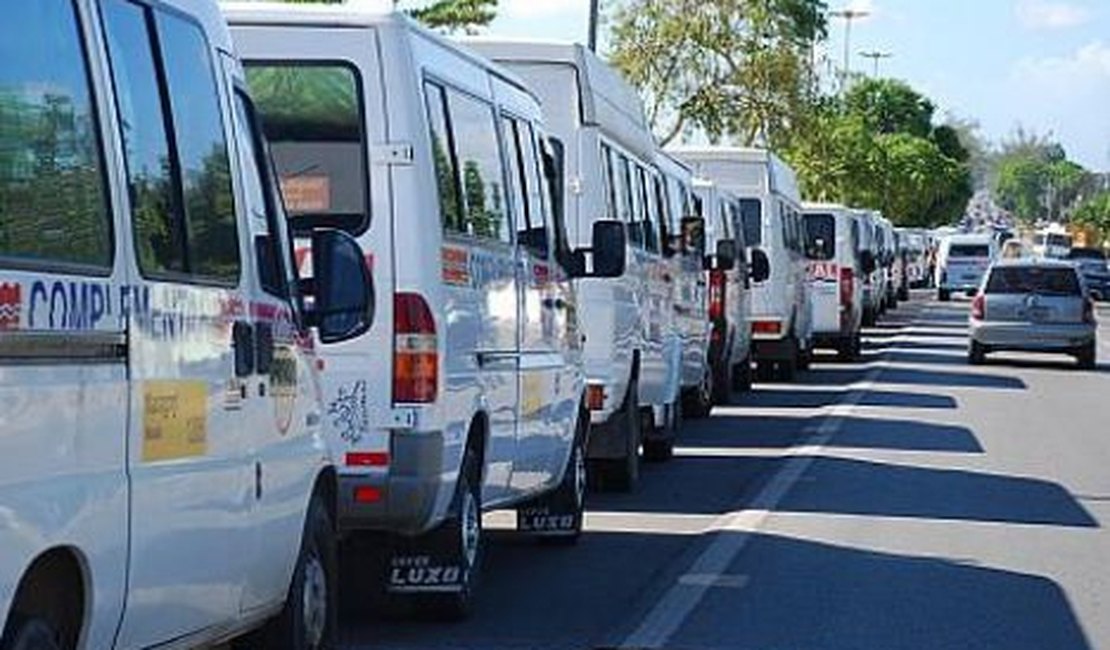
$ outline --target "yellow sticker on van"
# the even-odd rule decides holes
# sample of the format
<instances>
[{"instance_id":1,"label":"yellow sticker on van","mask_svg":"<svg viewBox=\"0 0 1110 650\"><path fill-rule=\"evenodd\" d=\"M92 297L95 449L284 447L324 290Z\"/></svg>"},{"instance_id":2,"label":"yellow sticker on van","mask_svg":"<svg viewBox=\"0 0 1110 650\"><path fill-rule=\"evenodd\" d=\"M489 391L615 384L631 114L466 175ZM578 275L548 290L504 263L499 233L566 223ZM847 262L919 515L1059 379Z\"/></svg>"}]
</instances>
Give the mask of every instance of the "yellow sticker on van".
<instances>
[{"instance_id":1,"label":"yellow sticker on van","mask_svg":"<svg viewBox=\"0 0 1110 650\"><path fill-rule=\"evenodd\" d=\"M145 382L143 386L143 435L142 456L143 462L155 462L202 456L207 453L207 415L208 387L205 381L184 381L160 380Z\"/></svg>"}]
</instances>

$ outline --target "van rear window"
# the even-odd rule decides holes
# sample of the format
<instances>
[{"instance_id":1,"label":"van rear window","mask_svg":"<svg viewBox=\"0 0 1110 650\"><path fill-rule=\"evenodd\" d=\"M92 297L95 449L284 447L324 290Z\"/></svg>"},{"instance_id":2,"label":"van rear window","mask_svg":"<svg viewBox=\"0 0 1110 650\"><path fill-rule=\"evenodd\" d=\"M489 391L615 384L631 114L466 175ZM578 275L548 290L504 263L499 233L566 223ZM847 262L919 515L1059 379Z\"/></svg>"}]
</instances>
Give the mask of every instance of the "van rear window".
<instances>
[{"instance_id":1,"label":"van rear window","mask_svg":"<svg viewBox=\"0 0 1110 650\"><path fill-rule=\"evenodd\" d=\"M989 247L985 245L953 244L949 250L949 257L954 258L985 258L990 256Z\"/></svg>"},{"instance_id":2,"label":"van rear window","mask_svg":"<svg viewBox=\"0 0 1110 650\"><path fill-rule=\"evenodd\" d=\"M1072 296L1082 295L1077 273L1071 268L1049 268L1029 266L1017 266L1013 267L1000 267L993 270L986 286L986 294L1018 294L1035 293L1043 295Z\"/></svg>"},{"instance_id":3,"label":"van rear window","mask_svg":"<svg viewBox=\"0 0 1110 650\"><path fill-rule=\"evenodd\" d=\"M811 260L819 260L823 261L832 260L835 256L835 218L830 214L805 214L806 244L806 257Z\"/></svg>"},{"instance_id":4,"label":"van rear window","mask_svg":"<svg viewBox=\"0 0 1110 650\"><path fill-rule=\"evenodd\" d=\"M298 63L246 62L247 78L278 168L284 202L296 229L303 232L316 227L336 227L356 235L369 227L370 217L361 78L353 66L341 63Z\"/></svg>"},{"instance_id":5,"label":"van rear window","mask_svg":"<svg viewBox=\"0 0 1110 650\"><path fill-rule=\"evenodd\" d=\"M762 205L760 200L756 199L740 199L739 203L744 232L744 239L747 246L752 247L762 245Z\"/></svg>"}]
</instances>

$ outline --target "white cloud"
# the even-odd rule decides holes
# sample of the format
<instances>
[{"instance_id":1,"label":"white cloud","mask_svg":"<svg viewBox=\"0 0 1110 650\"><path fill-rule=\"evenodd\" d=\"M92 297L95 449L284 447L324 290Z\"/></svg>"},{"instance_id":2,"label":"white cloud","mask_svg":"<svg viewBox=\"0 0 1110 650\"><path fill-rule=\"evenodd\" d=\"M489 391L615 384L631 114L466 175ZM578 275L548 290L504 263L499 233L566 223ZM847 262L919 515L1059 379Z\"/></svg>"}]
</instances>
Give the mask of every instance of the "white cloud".
<instances>
[{"instance_id":1,"label":"white cloud","mask_svg":"<svg viewBox=\"0 0 1110 650\"><path fill-rule=\"evenodd\" d=\"M1110 45L1102 41L1095 41L1078 49L1070 55L1039 58L1026 58L1019 61L1014 70L1014 75L1017 81L1027 81L1038 85L1078 91L1095 88L1106 88L1110 75Z\"/></svg>"},{"instance_id":2,"label":"white cloud","mask_svg":"<svg viewBox=\"0 0 1110 650\"><path fill-rule=\"evenodd\" d=\"M1016 14L1018 19L1026 28L1034 30L1048 30L1063 29L1080 26L1088 22L1091 17L1090 11L1082 6L1064 1L1040 0L1020 0L1016 6Z\"/></svg>"},{"instance_id":3,"label":"white cloud","mask_svg":"<svg viewBox=\"0 0 1110 650\"><path fill-rule=\"evenodd\" d=\"M520 20L534 20L581 15L585 15L588 11L588 0L501 0L498 5L498 12L509 18Z\"/></svg>"}]
</instances>

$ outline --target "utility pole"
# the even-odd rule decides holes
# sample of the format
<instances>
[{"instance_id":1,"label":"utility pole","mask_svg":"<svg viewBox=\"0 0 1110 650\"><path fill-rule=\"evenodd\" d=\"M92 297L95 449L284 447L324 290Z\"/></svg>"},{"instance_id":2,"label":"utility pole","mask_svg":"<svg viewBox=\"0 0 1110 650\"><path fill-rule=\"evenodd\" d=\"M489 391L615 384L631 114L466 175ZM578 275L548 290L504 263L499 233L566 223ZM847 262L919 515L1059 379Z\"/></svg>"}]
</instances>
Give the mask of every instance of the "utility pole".
<instances>
[{"instance_id":1,"label":"utility pole","mask_svg":"<svg viewBox=\"0 0 1110 650\"><path fill-rule=\"evenodd\" d=\"M598 36L600 17L600 0L590 0L589 14L588 41L588 46L591 52L597 52L598 42Z\"/></svg>"},{"instance_id":2,"label":"utility pole","mask_svg":"<svg viewBox=\"0 0 1110 650\"><path fill-rule=\"evenodd\" d=\"M844 65L842 72L843 76L841 92L846 91L850 79L851 55L851 30L853 22L857 19L861 19L870 15L869 11L855 10L847 8L843 10L830 12L830 17L837 18L844 20L845 24Z\"/></svg>"},{"instance_id":3,"label":"utility pole","mask_svg":"<svg viewBox=\"0 0 1110 650\"><path fill-rule=\"evenodd\" d=\"M874 50L876 51L862 51L858 54L862 57L867 58L872 60L874 66L873 75L874 79L879 77L879 65L881 60L892 58L893 54L889 52Z\"/></svg>"}]
</instances>

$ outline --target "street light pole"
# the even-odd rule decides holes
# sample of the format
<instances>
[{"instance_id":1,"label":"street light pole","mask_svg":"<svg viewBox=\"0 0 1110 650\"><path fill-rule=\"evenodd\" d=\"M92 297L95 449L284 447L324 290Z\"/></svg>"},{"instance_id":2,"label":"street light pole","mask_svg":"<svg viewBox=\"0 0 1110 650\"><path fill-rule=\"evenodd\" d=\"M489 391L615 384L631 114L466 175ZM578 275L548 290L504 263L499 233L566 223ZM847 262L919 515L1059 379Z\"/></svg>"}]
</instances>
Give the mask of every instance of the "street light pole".
<instances>
[{"instance_id":1,"label":"street light pole","mask_svg":"<svg viewBox=\"0 0 1110 650\"><path fill-rule=\"evenodd\" d=\"M892 58L893 54L889 52L875 51L863 51L859 53L859 55L872 60L874 65L874 71L873 75L875 79L879 77L879 64L881 60Z\"/></svg>"},{"instance_id":2,"label":"street light pole","mask_svg":"<svg viewBox=\"0 0 1110 650\"><path fill-rule=\"evenodd\" d=\"M843 10L830 12L830 17L843 19L845 24L844 63L843 72L842 92L847 89L850 77L851 30L853 22L857 19L861 19L870 15L869 11L855 10L848 8Z\"/></svg>"},{"instance_id":3,"label":"street light pole","mask_svg":"<svg viewBox=\"0 0 1110 650\"><path fill-rule=\"evenodd\" d=\"M598 44L598 40L600 4L600 0L590 0L589 14L588 43L589 50L596 53Z\"/></svg>"}]
</instances>

